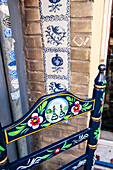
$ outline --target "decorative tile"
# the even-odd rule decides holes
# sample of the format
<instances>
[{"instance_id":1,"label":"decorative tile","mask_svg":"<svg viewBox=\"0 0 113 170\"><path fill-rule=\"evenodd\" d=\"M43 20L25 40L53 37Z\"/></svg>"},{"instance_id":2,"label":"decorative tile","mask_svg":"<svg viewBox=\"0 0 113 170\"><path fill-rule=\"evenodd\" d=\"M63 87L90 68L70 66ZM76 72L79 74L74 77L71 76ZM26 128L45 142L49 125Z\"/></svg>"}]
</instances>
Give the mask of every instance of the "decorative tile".
<instances>
[{"instance_id":1,"label":"decorative tile","mask_svg":"<svg viewBox=\"0 0 113 170\"><path fill-rule=\"evenodd\" d=\"M56 92L65 90L69 91L70 89L70 39L70 0L39 0L40 12L41 18L42 40L43 38L43 53L44 59L45 73L46 89L46 93L48 94Z\"/></svg>"},{"instance_id":2,"label":"decorative tile","mask_svg":"<svg viewBox=\"0 0 113 170\"><path fill-rule=\"evenodd\" d=\"M48 18L53 17L60 17L69 16L70 11L70 7L69 7L70 5L69 0L39 0L40 6L40 8L41 18L45 18L50 17Z\"/></svg>"},{"instance_id":3,"label":"decorative tile","mask_svg":"<svg viewBox=\"0 0 113 170\"><path fill-rule=\"evenodd\" d=\"M45 72L47 75L56 76L60 76L69 77L70 67L70 51L60 51L50 50L52 51L48 50L44 50L44 57L45 61L44 59L45 65Z\"/></svg>"},{"instance_id":4,"label":"decorative tile","mask_svg":"<svg viewBox=\"0 0 113 170\"><path fill-rule=\"evenodd\" d=\"M44 48L49 48L60 49L69 48L70 46L70 26L69 22L70 23L68 18L63 19L63 18L59 19L55 19L47 20L42 20L42 30L43 40L43 44Z\"/></svg>"},{"instance_id":5,"label":"decorative tile","mask_svg":"<svg viewBox=\"0 0 113 170\"><path fill-rule=\"evenodd\" d=\"M70 83L69 79L55 78L46 78L46 84L47 94L49 94L57 92L66 90L69 91L70 90L70 86L69 81Z\"/></svg>"}]
</instances>

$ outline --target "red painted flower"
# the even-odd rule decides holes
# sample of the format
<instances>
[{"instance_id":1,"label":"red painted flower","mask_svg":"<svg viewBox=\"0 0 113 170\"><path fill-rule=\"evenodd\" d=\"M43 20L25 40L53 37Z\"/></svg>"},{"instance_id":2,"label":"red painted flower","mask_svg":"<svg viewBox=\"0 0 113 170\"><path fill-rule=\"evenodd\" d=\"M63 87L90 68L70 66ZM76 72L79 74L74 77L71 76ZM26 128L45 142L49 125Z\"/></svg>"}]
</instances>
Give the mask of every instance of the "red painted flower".
<instances>
[{"instance_id":1,"label":"red painted flower","mask_svg":"<svg viewBox=\"0 0 113 170\"><path fill-rule=\"evenodd\" d=\"M39 118L37 113L33 113L31 117L33 118L28 121L28 126L33 127L31 128L35 129L39 127L39 122L40 124L43 120L43 117L39 116Z\"/></svg>"},{"instance_id":2,"label":"red painted flower","mask_svg":"<svg viewBox=\"0 0 113 170\"><path fill-rule=\"evenodd\" d=\"M60 152L60 148L56 148L58 149L55 149L54 153L56 153Z\"/></svg>"},{"instance_id":3,"label":"red painted flower","mask_svg":"<svg viewBox=\"0 0 113 170\"><path fill-rule=\"evenodd\" d=\"M101 103L101 105L104 105L104 99Z\"/></svg>"},{"instance_id":4,"label":"red painted flower","mask_svg":"<svg viewBox=\"0 0 113 170\"><path fill-rule=\"evenodd\" d=\"M71 112L75 115L77 115L78 114L82 107L79 103L79 101L76 101L75 104L76 105L71 108Z\"/></svg>"}]
</instances>

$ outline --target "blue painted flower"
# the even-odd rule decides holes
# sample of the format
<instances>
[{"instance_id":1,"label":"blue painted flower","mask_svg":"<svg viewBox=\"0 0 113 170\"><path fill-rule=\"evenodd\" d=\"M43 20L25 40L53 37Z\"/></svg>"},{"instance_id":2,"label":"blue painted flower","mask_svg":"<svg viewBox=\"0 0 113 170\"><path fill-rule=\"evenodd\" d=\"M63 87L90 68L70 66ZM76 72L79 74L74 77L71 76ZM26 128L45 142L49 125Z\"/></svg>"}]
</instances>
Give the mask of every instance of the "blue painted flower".
<instances>
[{"instance_id":1,"label":"blue painted flower","mask_svg":"<svg viewBox=\"0 0 113 170\"><path fill-rule=\"evenodd\" d=\"M50 3L55 3L55 4L61 1L62 0L49 0Z\"/></svg>"},{"instance_id":2,"label":"blue painted flower","mask_svg":"<svg viewBox=\"0 0 113 170\"><path fill-rule=\"evenodd\" d=\"M59 57L57 53L56 56L52 58L52 64L55 66L59 66L63 65L63 60L60 56Z\"/></svg>"}]
</instances>

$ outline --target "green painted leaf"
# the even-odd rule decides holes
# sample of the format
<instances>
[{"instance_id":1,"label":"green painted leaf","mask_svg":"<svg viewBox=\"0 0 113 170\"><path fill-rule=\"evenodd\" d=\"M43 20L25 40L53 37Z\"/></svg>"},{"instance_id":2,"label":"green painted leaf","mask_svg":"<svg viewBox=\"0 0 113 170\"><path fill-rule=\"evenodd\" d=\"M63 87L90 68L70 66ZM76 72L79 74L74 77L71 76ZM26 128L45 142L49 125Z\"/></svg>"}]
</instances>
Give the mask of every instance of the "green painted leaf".
<instances>
[{"instance_id":1,"label":"green painted leaf","mask_svg":"<svg viewBox=\"0 0 113 170\"><path fill-rule=\"evenodd\" d=\"M63 110L64 111L68 110L68 106L65 106Z\"/></svg>"},{"instance_id":2,"label":"green painted leaf","mask_svg":"<svg viewBox=\"0 0 113 170\"><path fill-rule=\"evenodd\" d=\"M65 151L67 149L62 148L60 149Z\"/></svg>"},{"instance_id":3,"label":"green painted leaf","mask_svg":"<svg viewBox=\"0 0 113 170\"><path fill-rule=\"evenodd\" d=\"M81 111L86 111L86 108L82 108Z\"/></svg>"},{"instance_id":4,"label":"green painted leaf","mask_svg":"<svg viewBox=\"0 0 113 170\"><path fill-rule=\"evenodd\" d=\"M40 109L39 113L42 109L41 104L39 109Z\"/></svg>"},{"instance_id":5,"label":"green painted leaf","mask_svg":"<svg viewBox=\"0 0 113 170\"><path fill-rule=\"evenodd\" d=\"M45 109L42 109L40 113L40 115L42 115Z\"/></svg>"},{"instance_id":6,"label":"green painted leaf","mask_svg":"<svg viewBox=\"0 0 113 170\"><path fill-rule=\"evenodd\" d=\"M20 127L16 127L16 129L22 129L26 126L22 126Z\"/></svg>"},{"instance_id":7,"label":"green painted leaf","mask_svg":"<svg viewBox=\"0 0 113 170\"><path fill-rule=\"evenodd\" d=\"M51 154L46 154L48 155L44 155L41 159L45 159L49 157Z\"/></svg>"},{"instance_id":8,"label":"green painted leaf","mask_svg":"<svg viewBox=\"0 0 113 170\"><path fill-rule=\"evenodd\" d=\"M11 136L15 136L20 133L21 130L16 130L18 131L9 132L8 135Z\"/></svg>"},{"instance_id":9,"label":"green painted leaf","mask_svg":"<svg viewBox=\"0 0 113 170\"><path fill-rule=\"evenodd\" d=\"M0 145L0 150L3 151L5 151L5 149L1 146Z\"/></svg>"},{"instance_id":10,"label":"green painted leaf","mask_svg":"<svg viewBox=\"0 0 113 170\"><path fill-rule=\"evenodd\" d=\"M46 100L42 105L42 109L46 106L48 102Z\"/></svg>"},{"instance_id":11,"label":"green painted leaf","mask_svg":"<svg viewBox=\"0 0 113 170\"><path fill-rule=\"evenodd\" d=\"M22 125L26 125L28 123L21 123L23 124L19 124Z\"/></svg>"},{"instance_id":12,"label":"green painted leaf","mask_svg":"<svg viewBox=\"0 0 113 170\"><path fill-rule=\"evenodd\" d=\"M87 103L86 103L82 106L84 107L88 106L89 102Z\"/></svg>"},{"instance_id":13,"label":"green painted leaf","mask_svg":"<svg viewBox=\"0 0 113 170\"><path fill-rule=\"evenodd\" d=\"M68 148L73 144L69 144L65 146L62 147L64 148Z\"/></svg>"},{"instance_id":14,"label":"green painted leaf","mask_svg":"<svg viewBox=\"0 0 113 170\"><path fill-rule=\"evenodd\" d=\"M49 108L46 112L47 114L52 113L52 110L50 109Z\"/></svg>"},{"instance_id":15,"label":"green painted leaf","mask_svg":"<svg viewBox=\"0 0 113 170\"><path fill-rule=\"evenodd\" d=\"M52 123L45 123L47 124L42 124L41 127L46 127L50 125Z\"/></svg>"},{"instance_id":16,"label":"green painted leaf","mask_svg":"<svg viewBox=\"0 0 113 170\"><path fill-rule=\"evenodd\" d=\"M22 133L20 134L25 133L30 129L28 128L26 128L20 132Z\"/></svg>"},{"instance_id":17,"label":"green painted leaf","mask_svg":"<svg viewBox=\"0 0 113 170\"><path fill-rule=\"evenodd\" d=\"M105 96L105 91L103 94L103 100Z\"/></svg>"},{"instance_id":18,"label":"green painted leaf","mask_svg":"<svg viewBox=\"0 0 113 170\"><path fill-rule=\"evenodd\" d=\"M47 152L53 152L55 150L47 150Z\"/></svg>"},{"instance_id":19,"label":"green painted leaf","mask_svg":"<svg viewBox=\"0 0 113 170\"><path fill-rule=\"evenodd\" d=\"M87 107L86 108L86 109L90 109L92 106L92 104Z\"/></svg>"},{"instance_id":20,"label":"green painted leaf","mask_svg":"<svg viewBox=\"0 0 113 170\"><path fill-rule=\"evenodd\" d=\"M39 108L37 108L38 114L40 112Z\"/></svg>"},{"instance_id":21,"label":"green painted leaf","mask_svg":"<svg viewBox=\"0 0 113 170\"><path fill-rule=\"evenodd\" d=\"M66 140L62 148L66 146L67 142Z\"/></svg>"},{"instance_id":22,"label":"green painted leaf","mask_svg":"<svg viewBox=\"0 0 113 170\"><path fill-rule=\"evenodd\" d=\"M72 101L72 99L68 96L65 98L69 101Z\"/></svg>"},{"instance_id":23,"label":"green painted leaf","mask_svg":"<svg viewBox=\"0 0 113 170\"><path fill-rule=\"evenodd\" d=\"M67 119L71 116L69 115L68 115L63 118L66 119Z\"/></svg>"}]
</instances>

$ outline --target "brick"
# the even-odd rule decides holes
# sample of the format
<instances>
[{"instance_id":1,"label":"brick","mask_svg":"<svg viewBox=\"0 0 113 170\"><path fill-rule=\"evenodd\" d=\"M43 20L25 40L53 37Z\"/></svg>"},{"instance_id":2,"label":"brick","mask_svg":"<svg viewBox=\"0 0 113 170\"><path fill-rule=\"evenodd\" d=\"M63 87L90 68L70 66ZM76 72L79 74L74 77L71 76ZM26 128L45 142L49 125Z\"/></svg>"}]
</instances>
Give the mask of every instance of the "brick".
<instances>
[{"instance_id":1,"label":"brick","mask_svg":"<svg viewBox=\"0 0 113 170\"><path fill-rule=\"evenodd\" d=\"M56 125L55 125L51 128L54 128L67 131L74 132L74 133L78 131L78 127L77 126L73 126L68 124L62 123L64 124L61 123Z\"/></svg>"},{"instance_id":2,"label":"brick","mask_svg":"<svg viewBox=\"0 0 113 170\"><path fill-rule=\"evenodd\" d=\"M30 108L34 105L37 100L34 100L34 101L29 98L29 108Z\"/></svg>"},{"instance_id":3,"label":"brick","mask_svg":"<svg viewBox=\"0 0 113 170\"><path fill-rule=\"evenodd\" d=\"M46 165L48 170L55 170L60 168L60 165L55 164L47 163L47 165Z\"/></svg>"},{"instance_id":4,"label":"brick","mask_svg":"<svg viewBox=\"0 0 113 170\"><path fill-rule=\"evenodd\" d=\"M71 4L70 8L71 14L70 12L71 17L89 17L93 16L93 4L91 3L82 3L78 4Z\"/></svg>"},{"instance_id":5,"label":"brick","mask_svg":"<svg viewBox=\"0 0 113 170\"><path fill-rule=\"evenodd\" d=\"M76 117L72 119L71 120L71 124L81 125L85 125L86 127L87 123L87 118L86 118L79 116L80 117Z\"/></svg>"},{"instance_id":6,"label":"brick","mask_svg":"<svg viewBox=\"0 0 113 170\"><path fill-rule=\"evenodd\" d=\"M39 48L42 47L42 37L40 36L25 36L25 41L26 47L32 48L39 47Z\"/></svg>"},{"instance_id":7,"label":"brick","mask_svg":"<svg viewBox=\"0 0 113 170\"><path fill-rule=\"evenodd\" d=\"M77 94L88 95L88 89L89 91L88 86L81 86L75 85L71 85L70 88L71 88L71 92L75 94Z\"/></svg>"},{"instance_id":8,"label":"brick","mask_svg":"<svg viewBox=\"0 0 113 170\"><path fill-rule=\"evenodd\" d=\"M35 100L35 101L39 99L41 97L45 95L47 95L43 92L44 93L40 92L36 92L32 91L30 96L31 98L31 100Z\"/></svg>"},{"instance_id":9,"label":"brick","mask_svg":"<svg viewBox=\"0 0 113 170\"><path fill-rule=\"evenodd\" d=\"M44 71L44 66L43 61L38 61L34 60L36 61L31 61L27 60L27 68L32 71Z\"/></svg>"},{"instance_id":10,"label":"brick","mask_svg":"<svg viewBox=\"0 0 113 170\"><path fill-rule=\"evenodd\" d=\"M44 73L42 72L28 72L28 80L33 81L37 81L42 82L46 81L44 79Z\"/></svg>"},{"instance_id":11,"label":"brick","mask_svg":"<svg viewBox=\"0 0 113 170\"><path fill-rule=\"evenodd\" d=\"M79 62L73 61L75 62L71 61L71 71L74 72L85 73L89 73L89 62Z\"/></svg>"},{"instance_id":12,"label":"brick","mask_svg":"<svg viewBox=\"0 0 113 170\"><path fill-rule=\"evenodd\" d=\"M24 3L26 7L39 7L39 0L24 0Z\"/></svg>"},{"instance_id":13,"label":"brick","mask_svg":"<svg viewBox=\"0 0 113 170\"><path fill-rule=\"evenodd\" d=\"M68 159L68 153L70 157L71 155L73 160L74 159L76 158L74 157L78 157L82 155L82 153L83 155L85 150L83 150L76 148L76 146L66 151L66 154L65 154L67 158ZM64 157L64 152L63 155ZM67 159L67 163L68 161ZM77 144L77 146L78 146L78 145Z\"/></svg>"},{"instance_id":14,"label":"brick","mask_svg":"<svg viewBox=\"0 0 113 170\"><path fill-rule=\"evenodd\" d=\"M47 136L43 135L43 142L45 142L50 143L48 144L54 143L60 140L61 140L61 138L57 138L52 136Z\"/></svg>"},{"instance_id":15,"label":"brick","mask_svg":"<svg viewBox=\"0 0 113 170\"><path fill-rule=\"evenodd\" d=\"M56 156L48 160L47 159L47 163L53 163L57 165L60 165L60 162L59 155Z\"/></svg>"},{"instance_id":16,"label":"brick","mask_svg":"<svg viewBox=\"0 0 113 170\"><path fill-rule=\"evenodd\" d=\"M45 92L45 83L37 82L29 82L29 86L30 90L35 91Z\"/></svg>"},{"instance_id":17,"label":"brick","mask_svg":"<svg viewBox=\"0 0 113 170\"><path fill-rule=\"evenodd\" d=\"M40 12L38 8L36 9L32 8L34 9L26 9L25 12L25 16L27 21L39 21L40 19Z\"/></svg>"},{"instance_id":18,"label":"brick","mask_svg":"<svg viewBox=\"0 0 113 170\"><path fill-rule=\"evenodd\" d=\"M70 162L75 159L75 157L69 153L70 149L66 151L61 154L60 153L61 165L62 165L66 164Z\"/></svg>"},{"instance_id":19,"label":"brick","mask_svg":"<svg viewBox=\"0 0 113 170\"><path fill-rule=\"evenodd\" d=\"M83 60L81 61L85 60L83 61L88 60L90 59L90 50L86 49L71 49L71 60Z\"/></svg>"},{"instance_id":20,"label":"brick","mask_svg":"<svg viewBox=\"0 0 113 170\"><path fill-rule=\"evenodd\" d=\"M32 134L32 136L33 142L37 142L38 144L38 141L42 141L43 137L43 135L38 133L36 133Z\"/></svg>"},{"instance_id":21,"label":"brick","mask_svg":"<svg viewBox=\"0 0 113 170\"><path fill-rule=\"evenodd\" d=\"M75 34L71 34L70 38L71 46L74 47L91 47L91 35L85 35L81 34L77 35Z\"/></svg>"},{"instance_id":22,"label":"brick","mask_svg":"<svg viewBox=\"0 0 113 170\"><path fill-rule=\"evenodd\" d=\"M90 20L71 20L71 29L70 27L71 33L88 33L92 32L92 21Z\"/></svg>"},{"instance_id":23,"label":"brick","mask_svg":"<svg viewBox=\"0 0 113 170\"><path fill-rule=\"evenodd\" d=\"M49 137L55 137L60 138L61 136L61 131L57 129L52 129L52 126L51 128L47 128L40 132L38 133L42 133L40 134L45 135Z\"/></svg>"},{"instance_id":24,"label":"brick","mask_svg":"<svg viewBox=\"0 0 113 170\"><path fill-rule=\"evenodd\" d=\"M62 138L65 138L74 134L75 132L63 131L62 132Z\"/></svg>"},{"instance_id":25,"label":"brick","mask_svg":"<svg viewBox=\"0 0 113 170\"><path fill-rule=\"evenodd\" d=\"M88 84L89 80L89 76L88 75L80 74L73 74L72 72L71 77L71 83L74 84Z\"/></svg>"},{"instance_id":26,"label":"brick","mask_svg":"<svg viewBox=\"0 0 113 170\"><path fill-rule=\"evenodd\" d=\"M45 136L43 134L43 142L50 143L52 143L52 138L51 137Z\"/></svg>"},{"instance_id":27,"label":"brick","mask_svg":"<svg viewBox=\"0 0 113 170\"><path fill-rule=\"evenodd\" d=\"M80 142L79 147L80 149L85 150L86 148L86 141L81 143Z\"/></svg>"},{"instance_id":28,"label":"brick","mask_svg":"<svg viewBox=\"0 0 113 170\"><path fill-rule=\"evenodd\" d=\"M41 27L40 23L31 23L27 24L27 25L25 29L25 34L29 35L30 33L30 35L35 34L41 34Z\"/></svg>"},{"instance_id":29,"label":"brick","mask_svg":"<svg viewBox=\"0 0 113 170\"><path fill-rule=\"evenodd\" d=\"M85 125L78 125L79 131L81 131L87 128L87 126Z\"/></svg>"},{"instance_id":30,"label":"brick","mask_svg":"<svg viewBox=\"0 0 113 170\"><path fill-rule=\"evenodd\" d=\"M27 52L27 58L30 59L41 60L42 62L43 58L43 49L28 49Z\"/></svg>"}]
</instances>

